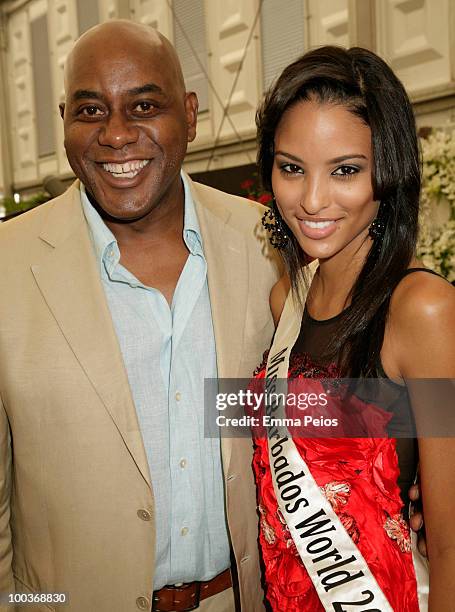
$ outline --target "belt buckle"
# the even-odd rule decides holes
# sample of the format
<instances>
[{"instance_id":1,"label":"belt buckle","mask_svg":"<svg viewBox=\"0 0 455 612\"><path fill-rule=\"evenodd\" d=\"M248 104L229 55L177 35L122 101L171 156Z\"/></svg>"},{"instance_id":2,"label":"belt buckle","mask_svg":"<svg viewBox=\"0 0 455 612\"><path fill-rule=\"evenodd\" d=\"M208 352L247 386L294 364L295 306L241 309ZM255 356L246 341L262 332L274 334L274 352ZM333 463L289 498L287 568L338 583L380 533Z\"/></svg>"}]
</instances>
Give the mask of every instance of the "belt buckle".
<instances>
[{"instance_id":1,"label":"belt buckle","mask_svg":"<svg viewBox=\"0 0 455 612\"><path fill-rule=\"evenodd\" d=\"M195 600L193 604L189 607L182 609L181 608L181 612L190 612L198 608L200 604L201 585L201 581L195 581ZM153 595L152 601L152 605L151 612L160 612L159 603L159 598L154 596ZM174 585L173 589L177 592L185 592L185 583L180 583L178 586Z\"/></svg>"},{"instance_id":2,"label":"belt buckle","mask_svg":"<svg viewBox=\"0 0 455 612\"><path fill-rule=\"evenodd\" d=\"M198 608L200 604L201 584L200 580L195 583L196 586L195 591L195 600L194 604L190 607L184 609L183 612L190 612Z\"/></svg>"}]
</instances>

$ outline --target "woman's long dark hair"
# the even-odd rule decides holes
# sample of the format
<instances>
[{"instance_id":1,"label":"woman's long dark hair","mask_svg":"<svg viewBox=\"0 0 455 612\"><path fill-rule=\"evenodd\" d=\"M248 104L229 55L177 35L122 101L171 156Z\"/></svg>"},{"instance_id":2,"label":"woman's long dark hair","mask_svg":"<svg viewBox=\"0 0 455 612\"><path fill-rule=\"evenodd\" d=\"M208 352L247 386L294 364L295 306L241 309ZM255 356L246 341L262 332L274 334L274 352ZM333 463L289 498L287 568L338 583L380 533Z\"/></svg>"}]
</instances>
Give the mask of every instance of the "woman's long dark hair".
<instances>
[{"instance_id":1,"label":"woman's long dark hair","mask_svg":"<svg viewBox=\"0 0 455 612\"><path fill-rule=\"evenodd\" d=\"M418 214L420 187L420 167L418 143L413 112L409 99L402 84L383 60L370 51L356 47L347 50L332 46L326 46L308 52L286 68L268 93L256 117L259 144L258 163L264 187L272 191L271 178L274 156L274 137L276 129L285 111L296 102L313 99L323 103L332 103L342 105L365 122L371 129L373 158L372 180L374 199L380 202L378 216L386 223L382 245L373 245L350 292L351 306L343 312L339 332L330 345L330 356L339 356L339 364L343 373L352 377L363 376L377 376L377 371L391 295L414 255L418 229ZM290 231L290 239L282 252L294 293L298 295L308 258Z\"/></svg>"}]
</instances>

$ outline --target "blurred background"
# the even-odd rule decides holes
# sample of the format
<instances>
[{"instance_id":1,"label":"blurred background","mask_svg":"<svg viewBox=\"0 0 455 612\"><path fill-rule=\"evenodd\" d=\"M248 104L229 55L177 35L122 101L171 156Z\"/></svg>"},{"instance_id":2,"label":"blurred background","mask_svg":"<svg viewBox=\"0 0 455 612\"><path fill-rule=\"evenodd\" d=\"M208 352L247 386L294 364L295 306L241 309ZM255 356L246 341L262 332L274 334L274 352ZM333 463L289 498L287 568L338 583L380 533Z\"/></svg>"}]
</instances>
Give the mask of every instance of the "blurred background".
<instances>
[{"instance_id":1,"label":"blurred background","mask_svg":"<svg viewBox=\"0 0 455 612\"><path fill-rule=\"evenodd\" d=\"M14 214L60 192L74 178L65 156L62 125L57 106L64 98L63 69L67 55L77 37L95 24L114 18L126 18L157 28L174 43L182 63L187 89L196 91L200 100L198 137L190 146L184 168L196 179L229 192L267 200L257 184L255 172L255 111L267 88L287 64L312 47L327 44L368 47L384 58L403 82L411 97L423 142L427 192L423 192L423 209L426 216L425 255L429 258L439 239L439 261L445 251L445 276L455 275L455 149L452 132L455 115L455 0L0 0L0 194L1 216Z\"/></svg>"}]
</instances>

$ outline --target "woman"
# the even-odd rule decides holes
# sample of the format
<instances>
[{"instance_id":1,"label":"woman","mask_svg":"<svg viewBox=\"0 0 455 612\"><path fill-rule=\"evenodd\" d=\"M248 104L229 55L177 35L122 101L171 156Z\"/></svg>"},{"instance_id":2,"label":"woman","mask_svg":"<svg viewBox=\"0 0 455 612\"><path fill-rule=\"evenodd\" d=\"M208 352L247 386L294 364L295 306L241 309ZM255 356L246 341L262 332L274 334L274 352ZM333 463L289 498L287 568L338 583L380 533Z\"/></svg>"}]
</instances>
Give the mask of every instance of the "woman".
<instances>
[{"instance_id":1,"label":"woman","mask_svg":"<svg viewBox=\"0 0 455 612\"><path fill-rule=\"evenodd\" d=\"M259 164L264 185L274 193L273 213L266 213L263 224L271 231L271 242L282 250L288 274L271 290L271 309L278 325L267 363L259 367L255 377L266 379L266 390L275 391L280 375L315 386L322 377L381 378L389 400L386 407L375 406L360 397L354 410L368 431L400 431L408 421L425 413L424 393L407 379L455 378L455 291L443 278L423 268L415 258L420 180L418 145L412 109L404 88L387 65L369 50L325 47L309 52L285 69L258 112ZM268 598L274 611L321 610L393 610L402 612L455 610L455 534L451 527L455 502L455 445L452 439L418 438L418 451L410 437L303 438L270 428L267 438L257 438L254 465L257 480L261 523L260 541L263 555ZM419 459L430 564L430 593L428 602L425 571L411 544L403 500L416 472ZM285 414L286 407L276 406L274 415Z\"/></svg>"}]
</instances>

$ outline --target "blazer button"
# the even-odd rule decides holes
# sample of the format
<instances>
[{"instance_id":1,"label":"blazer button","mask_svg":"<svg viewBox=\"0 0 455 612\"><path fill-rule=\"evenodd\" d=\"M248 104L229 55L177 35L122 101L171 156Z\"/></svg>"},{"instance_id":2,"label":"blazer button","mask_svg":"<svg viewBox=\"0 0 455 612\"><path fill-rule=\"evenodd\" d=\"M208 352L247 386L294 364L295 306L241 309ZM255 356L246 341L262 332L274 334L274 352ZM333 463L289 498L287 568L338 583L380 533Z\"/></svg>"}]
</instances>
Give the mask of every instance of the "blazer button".
<instances>
[{"instance_id":1,"label":"blazer button","mask_svg":"<svg viewBox=\"0 0 455 612\"><path fill-rule=\"evenodd\" d=\"M139 509L137 512L138 517L142 520L145 521L150 521L152 517L151 513L148 510L144 509Z\"/></svg>"},{"instance_id":2,"label":"blazer button","mask_svg":"<svg viewBox=\"0 0 455 612\"><path fill-rule=\"evenodd\" d=\"M137 607L141 610L149 610L151 609L151 605L150 601L145 597L141 596L136 599L136 603Z\"/></svg>"}]
</instances>

